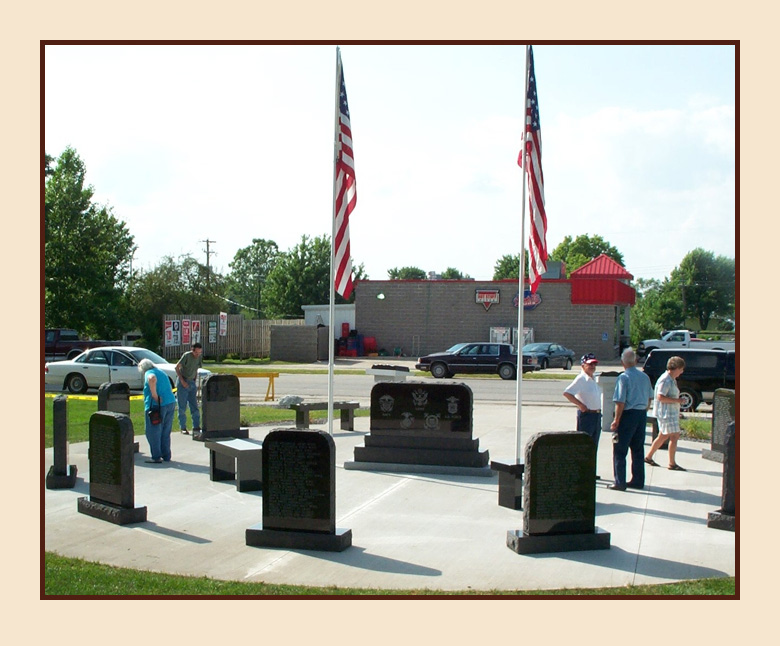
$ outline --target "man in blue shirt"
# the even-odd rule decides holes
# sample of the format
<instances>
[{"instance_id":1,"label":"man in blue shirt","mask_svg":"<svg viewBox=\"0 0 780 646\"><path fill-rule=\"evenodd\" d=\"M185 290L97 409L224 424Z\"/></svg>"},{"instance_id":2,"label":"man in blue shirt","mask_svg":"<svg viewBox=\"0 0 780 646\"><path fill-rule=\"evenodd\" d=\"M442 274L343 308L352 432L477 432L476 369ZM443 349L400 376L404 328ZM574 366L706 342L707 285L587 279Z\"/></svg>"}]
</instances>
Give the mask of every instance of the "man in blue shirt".
<instances>
[{"instance_id":1,"label":"man in blue shirt","mask_svg":"<svg viewBox=\"0 0 780 646\"><path fill-rule=\"evenodd\" d=\"M649 377L636 367L637 359L634 349L628 348L621 354L621 361L625 371L618 376L613 399L615 403L615 416L610 428L613 433L613 458L614 484L609 486L610 489L623 491L627 488L640 489L644 487L645 474L644 463L644 443L646 431L647 410L653 397L653 391ZM631 480L626 482L627 453L631 449Z\"/></svg>"}]
</instances>

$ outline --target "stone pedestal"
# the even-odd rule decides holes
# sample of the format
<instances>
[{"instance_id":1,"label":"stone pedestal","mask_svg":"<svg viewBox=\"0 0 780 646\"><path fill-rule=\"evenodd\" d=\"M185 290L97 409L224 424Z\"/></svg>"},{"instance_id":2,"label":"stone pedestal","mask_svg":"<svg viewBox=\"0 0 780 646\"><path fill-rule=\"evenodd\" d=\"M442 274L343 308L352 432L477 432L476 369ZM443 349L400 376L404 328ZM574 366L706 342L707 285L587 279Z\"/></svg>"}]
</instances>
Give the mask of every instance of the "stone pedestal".
<instances>
[{"instance_id":1,"label":"stone pedestal","mask_svg":"<svg viewBox=\"0 0 780 646\"><path fill-rule=\"evenodd\" d=\"M731 531L736 531L736 484L735 480L736 460L735 442L736 438L736 424L732 421L728 426L725 436L724 445L725 452L724 457L722 494L722 508L709 514L707 523L707 527Z\"/></svg>"},{"instance_id":2,"label":"stone pedestal","mask_svg":"<svg viewBox=\"0 0 780 646\"><path fill-rule=\"evenodd\" d=\"M498 472L498 505L511 509L518 510L522 510L522 490L523 484L524 464L514 461L491 461L490 465L492 470Z\"/></svg>"},{"instance_id":3,"label":"stone pedestal","mask_svg":"<svg viewBox=\"0 0 780 646\"><path fill-rule=\"evenodd\" d=\"M77 466L68 464L68 431L67 396L59 395L53 401L53 463L48 472L45 480L47 489L75 488L77 477Z\"/></svg>"}]
</instances>

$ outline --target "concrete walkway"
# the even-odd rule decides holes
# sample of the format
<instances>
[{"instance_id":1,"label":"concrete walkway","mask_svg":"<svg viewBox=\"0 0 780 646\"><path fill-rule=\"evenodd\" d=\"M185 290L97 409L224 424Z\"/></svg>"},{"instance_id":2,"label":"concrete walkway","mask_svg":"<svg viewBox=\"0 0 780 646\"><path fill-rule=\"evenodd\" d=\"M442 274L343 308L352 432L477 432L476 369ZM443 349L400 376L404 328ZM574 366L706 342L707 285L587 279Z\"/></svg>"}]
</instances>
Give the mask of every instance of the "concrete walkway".
<instances>
[{"instance_id":1,"label":"concrete walkway","mask_svg":"<svg viewBox=\"0 0 780 646\"><path fill-rule=\"evenodd\" d=\"M368 432L369 417L355 420L356 432L335 430L337 527L352 529L353 546L341 553L301 551L247 547L244 530L262 521L262 493L239 493L233 483L209 481L207 448L178 432L172 437L173 461L165 465L145 464L149 452L144 436L138 437L142 451L135 456L135 505L148 507L148 522L120 527L77 512L77 498L89 495L87 443L70 445L69 463L77 465L79 475L75 489L45 490L45 549L69 556L137 569L243 581L386 589L478 590L521 590L632 585L735 575L735 533L706 527L707 515L721 506L722 465L700 457L707 444L682 441L677 460L688 472L672 472L663 467L647 467L647 486L643 491L610 492L612 447L609 435L602 436L598 454L597 527L611 533L610 550L521 556L506 547L506 531L522 529L522 513L497 505L497 478L391 473L345 470L343 464L354 459L353 452ZM494 460L514 455L514 405L474 404L475 435ZM574 411L566 406L523 406L524 441L535 432L572 430ZM268 432L278 427L251 427L250 438L262 440ZM53 462L52 449L45 451L46 471ZM666 452L661 450L655 459L665 465Z\"/></svg>"}]
</instances>

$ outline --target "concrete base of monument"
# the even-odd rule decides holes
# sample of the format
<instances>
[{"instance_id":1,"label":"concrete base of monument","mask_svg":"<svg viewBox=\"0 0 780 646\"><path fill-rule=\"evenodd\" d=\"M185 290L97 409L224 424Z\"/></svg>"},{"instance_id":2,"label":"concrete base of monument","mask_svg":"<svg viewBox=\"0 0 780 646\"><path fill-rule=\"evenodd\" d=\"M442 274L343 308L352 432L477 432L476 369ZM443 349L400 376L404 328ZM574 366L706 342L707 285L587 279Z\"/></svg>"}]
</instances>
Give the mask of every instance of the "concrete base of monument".
<instances>
[{"instance_id":1,"label":"concrete base of monument","mask_svg":"<svg viewBox=\"0 0 780 646\"><path fill-rule=\"evenodd\" d=\"M411 473L445 475L455 475L485 477L491 478L496 475L494 471L488 467L474 467L439 465L381 462L349 461L344 463L344 470L354 470L399 473Z\"/></svg>"},{"instance_id":2,"label":"concrete base of monument","mask_svg":"<svg viewBox=\"0 0 780 646\"><path fill-rule=\"evenodd\" d=\"M715 451L708 449L702 449L702 458L713 461L723 463L725 458L725 454L719 451Z\"/></svg>"},{"instance_id":3,"label":"concrete base of monument","mask_svg":"<svg viewBox=\"0 0 780 646\"><path fill-rule=\"evenodd\" d=\"M55 489L74 488L77 480L77 469L76 465L69 465L67 474L55 474L53 465L50 468L46 477L46 489Z\"/></svg>"},{"instance_id":4,"label":"concrete base of monument","mask_svg":"<svg viewBox=\"0 0 780 646\"><path fill-rule=\"evenodd\" d=\"M86 497L78 498L78 512L118 525L124 525L143 522L147 521L147 507L122 507L100 502L93 501Z\"/></svg>"},{"instance_id":5,"label":"concrete base of monument","mask_svg":"<svg viewBox=\"0 0 780 646\"><path fill-rule=\"evenodd\" d=\"M245 535L246 546L264 547L336 552L343 551L352 546L352 533L351 529L336 528L335 534L324 533L269 529L264 530L261 523L247 529Z\"/></svg>"},{"instance_id":6,"label":"concrete base of monument","mask_svg":"<svg viewBox=\"0 0 780 646\"><path fill-rule=\"evenodd\" d=\"M718 510L719 511L708 513L707 527L735 532L736 517Z\"/></svg>"},{"instance_id":7,"label":"concrete base of monument","mask_svg":"<svg viewBox=\"0 0 780 646\"><path fill-rule=\"evenodd\" d=\"M239 429L229 430L209 431L203 430L198 433L192 433L192 437L193 441L199 441L204 442L208 440L227 439L248 439L249 435L249 431L248 427L237 428Z\"/></svg>"},{"instance_id":8,"label":"concrete base of monument","mask_svg":"<svg viewBox=\"0 0 780 646\"><path fill-rule=\"evenodd\" d=\"M542 535L529 535L520 530L511 530L507 532L507 547L519 554L529 554L610 549L611 534L597 527L593 533L552 534Z\"/></svg>"}]
</instances>

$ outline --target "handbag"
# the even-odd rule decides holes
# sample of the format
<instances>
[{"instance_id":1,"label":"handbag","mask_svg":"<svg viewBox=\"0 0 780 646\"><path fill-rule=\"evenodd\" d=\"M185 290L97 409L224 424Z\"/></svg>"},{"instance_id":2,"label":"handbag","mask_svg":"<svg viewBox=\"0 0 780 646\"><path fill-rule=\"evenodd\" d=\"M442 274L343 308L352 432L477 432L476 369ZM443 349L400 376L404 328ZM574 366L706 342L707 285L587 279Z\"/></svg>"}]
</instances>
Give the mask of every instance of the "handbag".
<instances>
[{"instance_id":1,"label":"handbag","mask_svg":"<svg viewBox=\"0 0 780 646\"><path fill-rule=\"evenodd\" d=\"M152 425L159 425L162 420L161 409L159 403L157 408L151 408L148 413L150 421Z\"/></svg>"}]
</instances>

